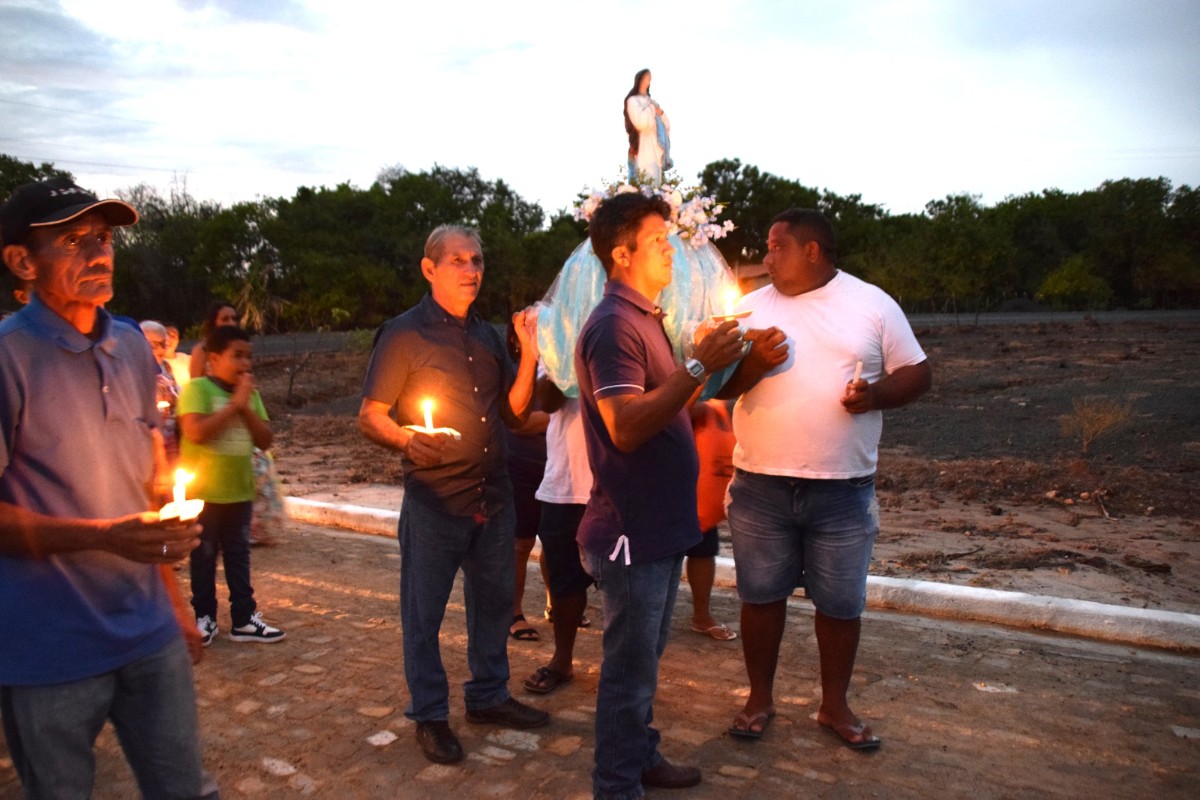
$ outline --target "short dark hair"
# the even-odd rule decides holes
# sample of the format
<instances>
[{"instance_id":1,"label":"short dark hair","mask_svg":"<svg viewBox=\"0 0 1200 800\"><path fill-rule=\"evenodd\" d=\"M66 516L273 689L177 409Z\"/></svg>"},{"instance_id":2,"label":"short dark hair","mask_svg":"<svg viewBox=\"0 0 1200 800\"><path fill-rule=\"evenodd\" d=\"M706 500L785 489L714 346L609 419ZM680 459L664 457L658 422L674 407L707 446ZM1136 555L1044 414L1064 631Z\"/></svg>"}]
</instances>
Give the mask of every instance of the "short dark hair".
<instances>
[{"instance_id":1,"label":"short dark hair","mask_svg":"<svg viewBox=\"0 0 1200 800\"><path fill-rule=\"evenodd\" d=\"M656 214L668 222L671 218L671 206L659 196L647 196L638 191L618 194L601 202L589 220L588 230L594 252L603 266L607 275L611 274L613 266L612 252L616 247L625 246L632 252L636 250L637 235L643 221L648 215Z\"/></svg>"},{"instance_id":2,"label":"short dark hair","mask_svg":"<svg viewBox=\"0 0 1200 800\"><path fill-rule=\"evenodd\" d=\"M832 264L836 264L838 259L837 238L832 223L820 212L814 209L790 208L773 217L772 224L783 223L787 225L789 233L801 245L813 240L819 245L822 255Z\"/></svg>"},{"instance_id":3,"label":"short dark hair","mask_svg":"<svg viewBox=\"0 0 1200 800\"><path fill-rule=\"evenodd\" d=\"M249 333L237 326L219 326L210 331L205 338L205 349L208 354L218 354L223 352L235 341L251 342Z\"/></svg>"}]
</instances>

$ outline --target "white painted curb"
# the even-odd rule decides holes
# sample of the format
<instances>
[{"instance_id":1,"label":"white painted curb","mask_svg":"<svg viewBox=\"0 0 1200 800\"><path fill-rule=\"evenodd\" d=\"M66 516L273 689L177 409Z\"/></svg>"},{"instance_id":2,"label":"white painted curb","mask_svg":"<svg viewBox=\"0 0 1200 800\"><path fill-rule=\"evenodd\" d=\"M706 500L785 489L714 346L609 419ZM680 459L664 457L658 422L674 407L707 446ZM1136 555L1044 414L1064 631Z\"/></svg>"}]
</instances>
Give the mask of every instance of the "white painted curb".
<instances>
[{"instance_id":1,"label":"white painted curb","mask_svg":"<svg viewBox=\"0 0 1200 800\"><path fill-rule=\"evenodd\" d=\"M930 616L990 622L1009 626L1051 631L1106 641L1180 651L1200 652L1200 615L1130 607L925 581L869 576L867 584L868 608L894 610ZM286 501L287 514L295 520L373 535L395 537L398 525L399 512L351 505L343 505L289 497ZM733 559L717 556L715 582L719 586L734 587L736 582Z\"/></svg>"},{"instance_id":2,"label":"white painted curb","mask_svg":"<svg viewBox=\"0 0 1200 800\"><path fill-rule=\"evenodd\" d=\"M286 497L285 502L286 512L290 518L304 522L341 528L372 535L395 537L397 533L399 512L353 505L343 505L292 497Z\"/></svg>"}]
</instances>

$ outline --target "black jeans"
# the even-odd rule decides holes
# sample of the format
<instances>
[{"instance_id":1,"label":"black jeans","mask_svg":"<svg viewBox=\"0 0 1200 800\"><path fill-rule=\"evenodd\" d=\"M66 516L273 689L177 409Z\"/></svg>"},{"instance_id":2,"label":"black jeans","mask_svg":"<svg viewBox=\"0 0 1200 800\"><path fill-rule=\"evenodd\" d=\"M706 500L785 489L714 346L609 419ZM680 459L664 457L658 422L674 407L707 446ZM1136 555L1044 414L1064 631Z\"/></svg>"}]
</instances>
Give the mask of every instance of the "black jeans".
<instances>
[{"instance_id":1,"label":"black jeans","mask_svg":"<svg viewBox=\"0 0 1200 800\"><path fill-rule=\"evenodd\" d=\"M252 501L230 504L206 503L198 519L203 528L200 545L190 554L190 575L192 591L192 604L196 617L209 616L216 620L217 604L215 580L217 554L221 554L230 597L230 612L233 627L247 625L256 608L250 577L250 558L249 531L253 507Z\"/></svg>"}]
</instances>

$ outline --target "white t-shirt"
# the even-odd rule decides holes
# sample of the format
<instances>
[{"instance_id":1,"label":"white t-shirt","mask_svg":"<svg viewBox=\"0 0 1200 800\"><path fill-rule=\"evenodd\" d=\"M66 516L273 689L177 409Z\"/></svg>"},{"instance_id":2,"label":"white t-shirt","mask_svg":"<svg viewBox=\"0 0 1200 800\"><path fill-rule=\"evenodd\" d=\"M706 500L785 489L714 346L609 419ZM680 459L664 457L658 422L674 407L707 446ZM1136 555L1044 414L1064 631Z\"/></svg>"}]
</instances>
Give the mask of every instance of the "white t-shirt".
<instances>
[{"instance_id":1,"label":"white t-shirt","mask_svg":"<svg viewBox=\"0 0 1200 800\"><path fill-rule=\"evenodd\" d=\"M824 287L794 297L783 295L770 284L742 298L736 309L754 311L742 324L757 329L778 327L787 335L788 358L736 401L733 423L737 441L732 462L738 468L757 473L819 479L852 478L874 473L882 424L882 411L850 415L840 403L859 360L863 362L861 378L873 383L901 367L917 364L927 359L899 306L882 290L840 270Z\"/></svg>"},{"instance_id":2,"label":"white t-shirt","mask_svg":"<svg viewBox=\"0 0 1200 800\"><path fill-rule=\"evenodd\" d=\"M560 504L587 504L590 495L593 478L587 453L579 398L567 398L563 406L551 415L546 434L547 458L542 482L535 494L536 499L549 503Z\"/></svg>"}]
</instances>

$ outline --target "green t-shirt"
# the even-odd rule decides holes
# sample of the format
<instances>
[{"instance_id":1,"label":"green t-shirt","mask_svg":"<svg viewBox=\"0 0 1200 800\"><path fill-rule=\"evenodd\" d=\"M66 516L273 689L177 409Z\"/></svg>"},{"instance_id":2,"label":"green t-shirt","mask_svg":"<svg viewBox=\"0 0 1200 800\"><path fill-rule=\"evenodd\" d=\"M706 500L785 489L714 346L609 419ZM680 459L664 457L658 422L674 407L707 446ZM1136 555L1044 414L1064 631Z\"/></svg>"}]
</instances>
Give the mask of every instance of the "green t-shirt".
<instances>
[{"instance_id":1,"label":"green t-shirt","mask_svg":"<svg viewBox=\"0 0 1200 800\"><path fill-rule=\"evenodd\" d=\"M181 436L180 465L195 475L187 490L187 496L214 503L232 503L252 501L257 493L253 468L253 443L250 431L239 417L215 438L201 445ZM179 417L191 413L209 415L215 413L227 405L231 396L208 377L193 379L184 388L177 403L177 413ZM258 391L254 390L250 400L251 409L264 421L269 420Z\"/></svg>"}]
</instances>

